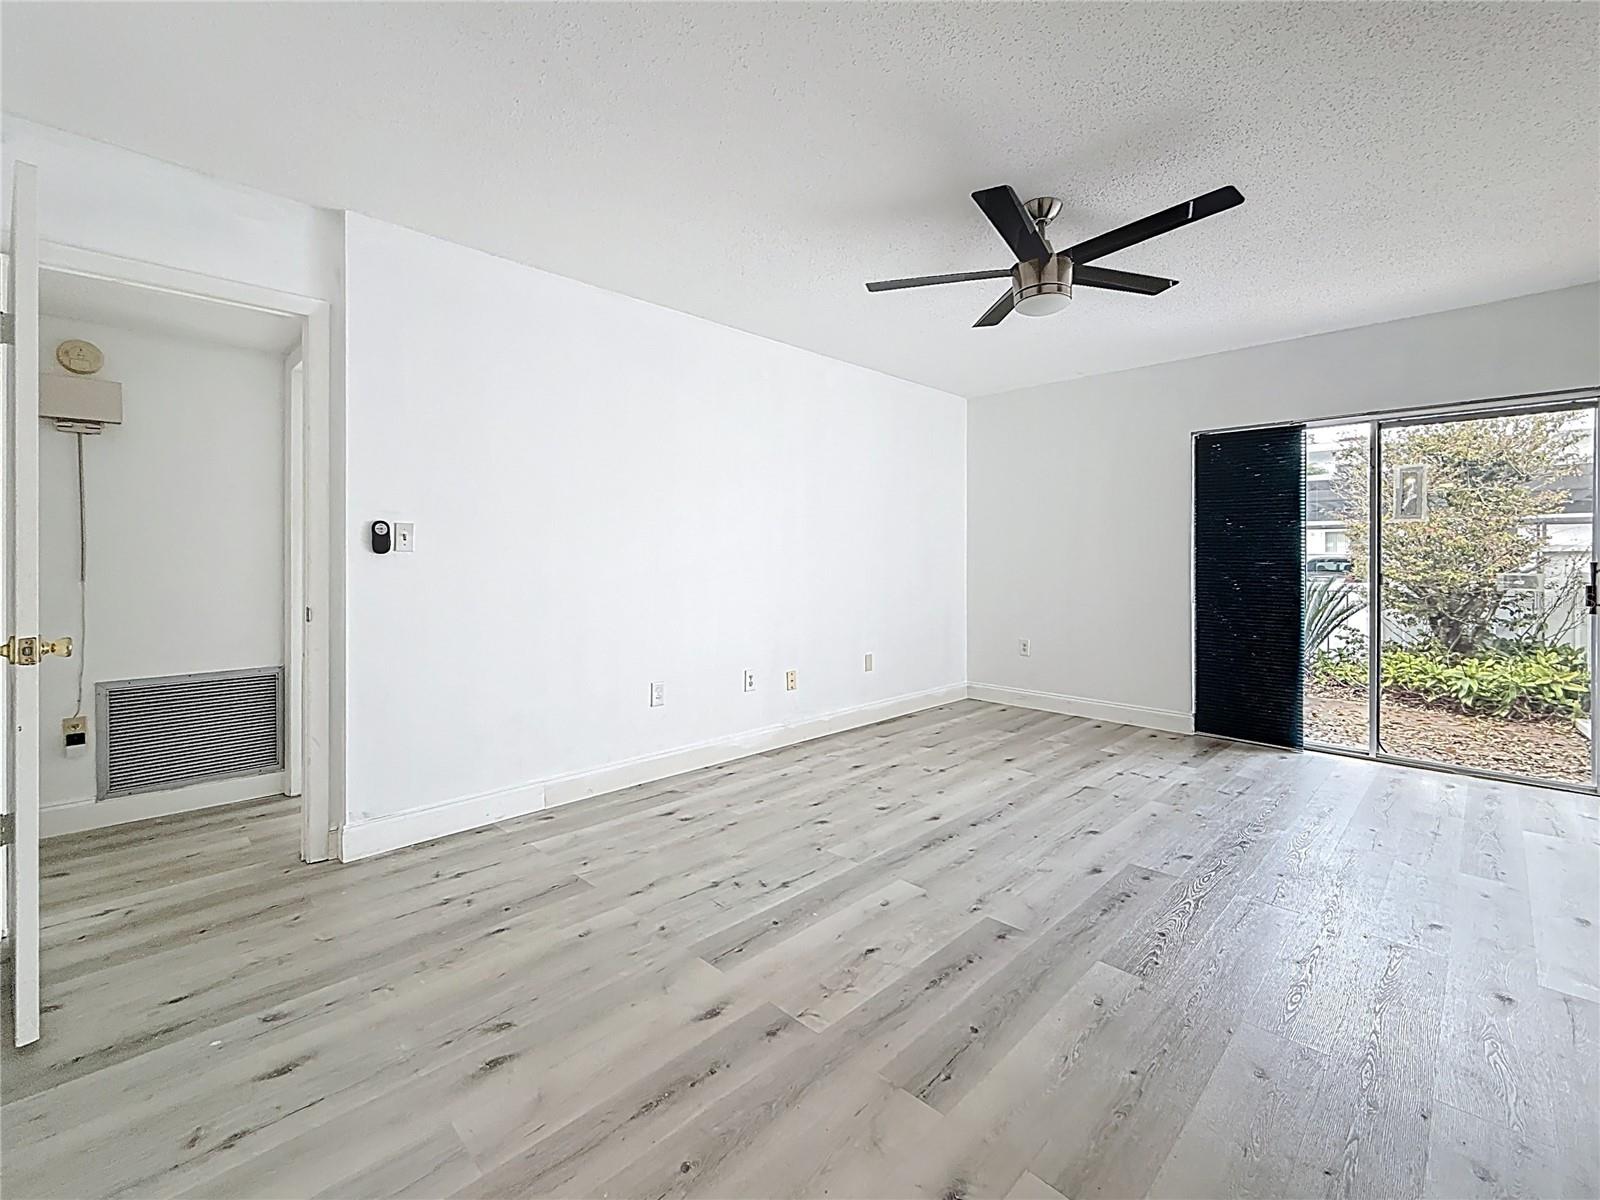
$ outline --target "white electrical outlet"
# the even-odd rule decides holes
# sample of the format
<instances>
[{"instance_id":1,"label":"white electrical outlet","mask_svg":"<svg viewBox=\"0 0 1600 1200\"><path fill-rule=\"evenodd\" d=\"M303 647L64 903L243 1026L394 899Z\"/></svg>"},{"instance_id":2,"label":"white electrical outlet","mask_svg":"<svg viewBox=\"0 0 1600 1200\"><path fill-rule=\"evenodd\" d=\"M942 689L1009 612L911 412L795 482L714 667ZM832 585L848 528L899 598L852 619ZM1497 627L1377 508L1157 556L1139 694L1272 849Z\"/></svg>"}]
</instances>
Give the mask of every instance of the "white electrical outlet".
<instances>
[{"instance_id":1,"label":"white electrical outlet","mask_svg":"<svg viewBox=\"0 0 1600 1200\"><path fill-rule=\"evenodd\" d=\"M1031 656L1031 640L1027 638L1020 638L1018 642L1018 651L1019 655L1024 657Z\"/></svg>"},{"instance_id":2,"label":"white electrical outlet","mask_svg":"<svg viewBox=\"0 0 1600 1200\"><path fill-rule=\"evenodd\" d=\"M750 670L746 670L743 674L743 691L750 692L754 691L756 685L754 672Z\"/></svg>"},{"instance_id":3,"label":"white electrical outlet","mask_svg":"<svg viewBox=\"0 0 1600 1200\"><path fill-rule=\"evenodd\" d=\"M650 686L650 696L649 703L651 707L659 707L664 705L664 682L652 682Z\"/></svg>"},{"instance_id":4,"label":"white electrical outlet","mask_svg":"<svg viewBox=\"0 0 1600 1200\"><path fill-rule=\"evenodd\" d=\"M788 670L785 674L785 686L787 691L792 691L797 690L798 683L796 670Z\"/></svg>"},{"instance_id":5,"label":"white electrical outlet","mask_svg":"<svg viewBox=\"0 0 1600 1200\"><path fill-rule=\"evenodd\" d=\"M870 651L864 655L864 672L872 672L874 668L873 655Z\"/></svg>"},{"instance_id":6,"label":"white electrical outlet","mask_svg":"<svg viewBox=\"0 0 1600 1200\"><path fill-rule=\"evenodd\" d=\"M414 553L414 522L394 522L393 526L394 536L394 553Z\"/></svg>"}]
</instances>

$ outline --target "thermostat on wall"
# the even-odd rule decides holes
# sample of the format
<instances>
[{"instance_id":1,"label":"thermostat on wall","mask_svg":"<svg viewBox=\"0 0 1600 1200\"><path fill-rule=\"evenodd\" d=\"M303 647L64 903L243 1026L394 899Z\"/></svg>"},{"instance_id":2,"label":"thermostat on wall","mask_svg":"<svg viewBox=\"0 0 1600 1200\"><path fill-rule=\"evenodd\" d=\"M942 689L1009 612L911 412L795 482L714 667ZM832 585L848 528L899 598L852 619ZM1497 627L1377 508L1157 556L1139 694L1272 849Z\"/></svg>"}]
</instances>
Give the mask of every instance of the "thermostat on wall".
<instances>
[{"instance_id":1,"label":"thermostat on wall","mask_svg":"<svg viewBox=\"0 0 1600 1200\"><path fill-rule=\"evenodd\" d=\"M76 375L93 375L102 369L104 364L104 356L99 347L88 341L74 338L65 340L58 344L55 355L58 363L66 370Z\"/></svg>"},{"instance_id":2,"label":"thermostat on wall","mask_svg":"<svg viewBox=\"0 0 1600 1200\"><path fill-rule=\"evenodd\" d=\"M377 554L411 554L414 550L415 529L413 521L389 521L380 519L370 523L370 538L372 551Z\"/></svg>"}]
</instances>

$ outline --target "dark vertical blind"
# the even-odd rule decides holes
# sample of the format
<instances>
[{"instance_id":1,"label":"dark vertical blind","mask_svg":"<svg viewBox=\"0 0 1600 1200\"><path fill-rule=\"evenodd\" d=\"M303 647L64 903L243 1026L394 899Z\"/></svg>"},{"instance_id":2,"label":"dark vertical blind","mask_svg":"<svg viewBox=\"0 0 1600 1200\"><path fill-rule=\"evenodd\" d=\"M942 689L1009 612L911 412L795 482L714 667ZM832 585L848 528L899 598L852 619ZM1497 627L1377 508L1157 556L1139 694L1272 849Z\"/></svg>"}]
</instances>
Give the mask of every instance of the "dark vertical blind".
<instances>
[{"instance_id":1,"label":"dark vertical blind","mask_svg":"<svg viewBox=\"0 0 1600 1200\"><path fill-rule=\"evenodd\" d=\"M1195 723L1198 732L1297 748L1303 745L1302 645L1304 478L1303 426L1200 435L1196 438L1194 483Z\"/></svg>"}]
</instances>

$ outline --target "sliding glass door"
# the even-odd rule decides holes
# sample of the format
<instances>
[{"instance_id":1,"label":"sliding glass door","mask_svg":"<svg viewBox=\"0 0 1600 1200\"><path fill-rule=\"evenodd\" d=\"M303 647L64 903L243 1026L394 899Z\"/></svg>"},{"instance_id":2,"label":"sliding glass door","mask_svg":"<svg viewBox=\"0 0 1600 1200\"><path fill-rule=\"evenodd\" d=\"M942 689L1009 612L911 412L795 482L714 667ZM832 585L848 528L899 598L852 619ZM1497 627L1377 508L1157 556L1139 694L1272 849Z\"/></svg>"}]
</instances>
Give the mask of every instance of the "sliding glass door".
<instances>
[{"instance_id":1,"label":"sliding glass door","mask_svg":"<svg viewBox=\"0 0 1600 1200\"><path fill-rule=\"evenodd\" d=\"M1589 724L1591 625L1585 593L1594 559L1594 406L1444 420L1387 423L1381 426L1377 541L1380 587L1378 746L1385 754L1490 772L1587 785L1594 777Z\"/></svg>"},{"instance_id":2,"label":"sliding glass door","mask_svg":"<svg viewBox=\"0 0 1600 1200\"><path fill-rule=\"evenodd\" d=\"M1594 612L1595 403L1588 401L1549 407L1356 423L1308 429L1304 623L1306 740L1310 744L1475 772L1592 787L1596 776L1590 724Z\"/></svg>"}]
</instances>

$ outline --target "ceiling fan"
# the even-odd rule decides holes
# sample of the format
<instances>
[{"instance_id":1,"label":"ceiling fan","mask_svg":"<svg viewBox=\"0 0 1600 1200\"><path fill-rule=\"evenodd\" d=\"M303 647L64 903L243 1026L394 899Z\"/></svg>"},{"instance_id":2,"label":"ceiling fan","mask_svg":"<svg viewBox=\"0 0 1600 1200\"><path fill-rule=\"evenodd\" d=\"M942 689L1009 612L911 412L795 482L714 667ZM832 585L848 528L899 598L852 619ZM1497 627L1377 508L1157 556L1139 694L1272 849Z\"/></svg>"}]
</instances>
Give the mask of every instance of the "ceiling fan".
<instances>
[{"instance_id":1,"label":"ceiling fan","mask_svg":"<svg viewBox=\"0 0 1600 1200\"><path fill-rule=\"evenodd\" d=\"M1175 280L1091 265L1099 258L1242 204L1244 197L1235 187L1225 186L1056 252L1046 234L1047 227L1060 213L1063 201L1054 197L1039 197L1023 203L1010 186L998 185L971 194L1018 260L1013 268L869 282L865 287L873 292L1010 277L1012 286L975 322L974 327L995 326L1013 310L1031 317L1056 312L1067 306L1073 284L1153 296L1176 284Z\"/></svg>"}]
</instances>

